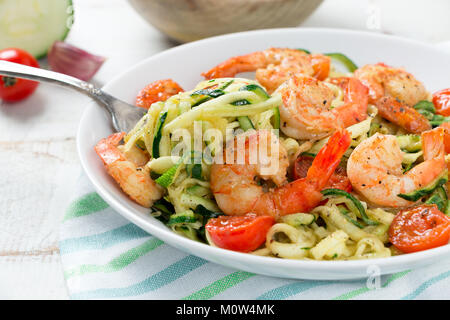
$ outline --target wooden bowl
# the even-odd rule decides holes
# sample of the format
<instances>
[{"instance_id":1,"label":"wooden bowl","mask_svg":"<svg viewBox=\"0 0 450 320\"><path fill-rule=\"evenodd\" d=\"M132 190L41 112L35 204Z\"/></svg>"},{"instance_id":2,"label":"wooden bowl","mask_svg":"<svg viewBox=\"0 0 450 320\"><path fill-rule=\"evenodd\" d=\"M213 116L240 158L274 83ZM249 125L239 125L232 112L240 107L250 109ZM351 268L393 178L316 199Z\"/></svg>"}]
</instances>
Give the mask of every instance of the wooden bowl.
<instances>
[{"instance_id":1,"label":"wooden bowl","mask_svg":"<svg viewBox=\"0 0 450 320\"><path fill-rule=\"evenodd\" d=\"M128 0L139 14L155 27L174 40L181 42L186 42L217 35L242 31L269 28L292 27L298 26L305 19L321 4L323 0Z\"/></svg>"}]
</instances>

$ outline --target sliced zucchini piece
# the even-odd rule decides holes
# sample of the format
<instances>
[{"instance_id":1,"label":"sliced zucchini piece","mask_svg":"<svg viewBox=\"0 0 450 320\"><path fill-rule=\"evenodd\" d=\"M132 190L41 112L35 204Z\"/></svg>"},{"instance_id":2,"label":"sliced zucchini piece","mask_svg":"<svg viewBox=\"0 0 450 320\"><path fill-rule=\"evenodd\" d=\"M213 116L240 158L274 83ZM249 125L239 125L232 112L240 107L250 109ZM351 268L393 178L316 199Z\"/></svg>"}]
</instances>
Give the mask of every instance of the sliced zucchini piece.
<instances>
[{"instance_id":1,"label":"sliced zucchini piece","mask_svg":"<svg viewBox=\"0 0 450 320\"><path fill-rule=\"evenodd\" d=\"M201 226L198 230L189 226L181 225L182 226L176 225L172 227L173 231L189 239L196 241L200 241L199 237L198 236L202 228Z\"/></svg>"},{"instance_id":2,"label":"sliced zucchini piece","mask_svg":"<svg viewBox=\"0 0 450 320\"><path fill-rule=\"evenodd\" d=\"M190 210L180 213L171 215L167 225L170 226L182 224L191 224L199 222L199 219L196 217L194 212Z\"/></svg>"},{"instance_id":3,"label":"sliced zucchini piece","mask_svg":"<svg viewBox=\"0 0 450 320\"><path fill-rule=\"evenodd\" d=\"M162 156L164 157L160 157L157 159L153 159L149 162L148 162L146 166L153 172L158 175L162 175L171 168L177 164L183 159L182 157L170 156Z\"/></svg>"},{"instance_id":4,"label":"sliced zucchini piece","mask_svg":"<svg viewBox=\"0 0 450 320\"><path fill-rule=\"evenodd\" d=\"M187 210L187 211L170 216L170 218L167 224L169 226L176 232L184 236L193 240L199 241L198 232L202 227L202 222L200 221L201 217L199 218L192 210Z\"/></svg>"},{"instance_id":5,"label":"sliced zucchini piece","mask_svg":"<svg viewBox=\"0 0 450 320\"><path fill-rule=\"evenodd\" d=\"M166 112L162 113L159 118L153 141L152 150L152 158L156 159L160 157L160 152L159 148L162 135L162 129L168 114L167 110Z\"/></svg>"},{"instance_id":6,"label":"sliced zucchini piece","mask_svg":"<svg viewBox=\"0 0 450 320\"><path fill-rule=\"evenodd\" d=\"M425 196L433 193L435 189L436 189L440 187L445 184L448 180L448 171L449 170L445 169L442 174L433 181L428 185L424 187L411 192L406 194L398 194L398 197L400 197L406 200L415 202L416 201Z\"/></svg>"},{"instance_id":7,"label":"sliced zucchini piece","mask_svg":"<svg viewBox=\"0 0 450 320\"><path fill-rule=\"evenodd\" d=\"M417 161L419 157L423 155L423 151L419 151L414 153L410 153L404 152L403 155L402 164L408 165L412 165L413 164Z\"/></svg>"},{"instance_id":8,"label":"sliced zucchini piece","mask_svg":"<svg viewBox=\"0 0 450 320\"><path fill-rule=\"evenodd\" d=\"M416 111L418 111L418 112L426 118L428 119L426 120L432 121L434 118L435 114L427 110L421 109L420 109Z\"/></svg>"},{"instance_id":9,"label":"sliced zucchini piece","mask_svg":"<svg viewBox=\"0 0 450 320\"><path fill-rule=\"evenodd\" d=\"M216 98L225 94L225 92L221 89L203 89L195 91L191 95L191 97L200 96L208 96L212 98Z\"/></svg>"},{"instance_id":10,"label":"sliced zucchini piece","mask_svg":"<svg viewBox=\"0 0 450 320\"><path fill-rule=\"evenodd\" d=\"M450 121L450 117L446 117L441 115L434 115L432 119L430 121L431 126L434 128L439 126L443 123L445 122L449 122Z\"/></svg>"},{"instance_id":11,"label":"sliced zucchini piece","mask_svg":"<svg viewBox=\"0 0 450 320\"><path fill-rule=\"evenodd\" d=\"M253 125L253 124L248 116L241 116L237 118L241 128L245 131L249 130L250 129L255 129ZM241 100L239 100L232 103L231 104L235 106L239 106L248 105L252 103L245 99Z\"/></svg>"},{"instance_id":12,"label":"sliced zucchini piece","mask_svg":"<svg viewBox=\"0 0 450 320\"><path fill-rule=\"evenodd\" d=\"M239 89L239 91L249 91L253 92L259 96L263 101L269 99L270 97L270 95L260 86L256 84L249 84Z\"/></svg>"},{"instance_id":13,"label":"sliced zucchini piece","mask_svg":"<svg viewBox=\"0 0 450 320\"><path fill-rule=\"evenodd\" d=\"M290 214L282 217L281 220L284 223L286 223L294 227L298 227L304 225L309 225L316 221L317 217L316 215L308 213L298 213L294 214Z\"/></svg>"},{"instance_id":14,"label":"sliced zucchini piece","mask_svg":"<svg viewBox=\"0 0 450 320\"><path fill-rule=\"evenodd\" d=\"M202 180L202 165L200 164L189 164L186 166L186 170L187 172L191 177L195 179Z\"/></svg>"},{"instance_id":15,"label":"sliced zucchini piece","mask_svg":"<svg viewBox=\"0 0 450 320\"><path fill-rule=\"evenodd\" d=\"M349 58L345 55L341 53L325 53L325 55L339 62L346 67L349 72L353 72L358 69L358 66Z\"/></svg>"},{"instance_id":16,"label":"sliced zucchini piece","mask_svg":"<svg viewBox=\"0 0 450 320\"><path fill-rule=\"evenodd\" d=\"M423 101L420 101L416 104L414 105L414 109L419 110L425 110L434 114L436 113L436 110L434 105L432 102L425 100L421 100Z\"/></svg>"},{"instance_id":17,"label":"sliced zucchini piece","mask_svg":"<svg viewBox=\"0 0 450 320\"><path fill-rule=\"evenodd\" d=\"M260 98L264 101L270 98L270 95L260 86L256 84L249 84L239 89L239 91L249 91L253 92ZM249 130L250 129L255 129L254 125L253 124L248 116L241 116L243 117L238 117L238 120L240 124L240 127L245 131ZM232 105L239 106L251 104L251 102L245 99L241 100L239 100L232 103L231 102Z\"/></svg>"},{"instance_id":18,"label":"sliced zucchini piece","mask_svg":"<svg viewBox=\"0 0 450 320\"><path fill-rule=\"evenodd\" d=\"M203 103L212 99L216 98L225 94L225 92L221 89L202 89L194 92L190 95L193 99L192 108L198 106Z\"/></svg>"},{"instance_id":19,"label":"sliced zucchini piece","mask_svg":"<svg viewBox=\"0 0 450 320\"><path fill-rule=\"evenodd\" d=\"M200 205L201 205L207 209L214 212L218 212L220 210L219 209L214 201L190 194L186 193L183 193L180 199L182 203L183 204L192 209L198 208L196 207Z\"/></svg>"},{"instance_id":20,"label":"sliced zucchini piece","mask_svg":"<svg viewBox=\"0 0 450 320\"><path fill-rule=\"evenodd\" d=\"M155 201L152 207L151 206L152 215L159 220L164 223L166 223L169 221L170 217L175 211L174 207L173 206L170 202L163 198L162 199Z\"/></svg>"},{"instance_id":21,"label":"sliced zucchini piece","mask_svg":"<svg viewBox=\"0 0 450 320\"><path fill-rule=\"evenodd\" d=\"M162 186L162 187L167 188L172 184L175 179L176 175L177 172L181 163L178 163L165 172L165 173L155 180L155 182Z\"/></svg>"},{"instance_id":22,"label":"sliced zucchini piece","mask_svg":"<svg viewBox=\"0 0 450 320\"><path fill-rule=\"evenodd\" d=\"M250 129L255 129L254 125L253 124L248 116L241 116L237 118L239 122L241 128L245 131L249 130ZM241 88L240 91L255 91L260 89L264 91L262 88L257 85L251 84L252 85L248 85ZM231 103L232 105L237 106L249 105L251 102L245 99L241 99ZM252 88L253 90L248 89L248 88Z\"/></svg>"},{"instance_id":23,"label":"sliced zucchini piece","mask_svg":"<svg viewBox=\"0 0 450 320\"><path fill-rule=\"evenodd\" d=\"M444 188L441 186L436 189L425 203L428 204L436 204L439 210L444 213L446 214L447 209L448 205L448 199L447 194Z\"/></svg>"},{"instance_id":24,"label":"sliced zucchini piece","mask_svg":"<svg viewBox=\"0 0 450 320\"><path fill-rule=\"evenodd\" d=\"M231 80L227 82L219 89L224 90L235 81L233 80Z\"/></svg>"},{"instance_id":25,"label":"sliced zucchini piece","mask_svg":"<svg viewBox=\"0 0 450 320\"><path fill-rule=\"evenodd\" d=\"M297 50L302 51L308 54L310 54L312 53L308 50L303 48L297 48Z\"/></svg>"},{"instance_id":26,"label":"sliced zucchini piece","mask_svg":"<svg viewBox=\"0 0 450 320\"><path fill-rule=\"evenodd\" d=\"M370 219L367 215L363 206L359 200L349 193L343 190L339 189L329 188L331 189L326 189L321 191L321 192L325 197L342 196L350 200L356 208L358 211L363 221L368 225L378 225L379 223Z\"/></svg>"},{"instance_id":27,"label":"sliced zucchini piece","mask_svg":"<svg viewBox=\"0 0 450 320\"><path fill-rule=\"evenodd\" d=\"M196 107L202 104L203 103L208 101L212 99L211 97L207 96L198 96L194 101L192 105L192 108Z\"/></svg>"},{"instance_id":28,"label":"sliced zucchini piece","mask_svg":"<svg viewBox=\"0 0 450 320\"><path fill-rule=\"evenodd\" d=\"M223 215L223 213L209 210L202 205L198 205L195 209L195 213L196 213L202 216L207 220L204 222L205 225L208 219L215 218L219 216Z\"/></svg>"},{"instance_id":29,"label":"sliced zucchini piece","mask_svg":"<svg viewBox=\"0 0 450 320\"><path fill-rule=\"evenodd\" d=\"M357 227L361 229L365 228L364 227L363 225L356 220L349 216L350 211L345 208L342 206L338 206L339 211L340 211L345 218L351 223Z\"/></svg>"},{"instance_id":30,"label":"sliced zucchini piece","mask_svg":"<svg viewBox=\"0 0 450 320\"><path fill-rule=\"evenodd\" d=\"M396 136L398 142L401 149L408 152L417 152L421 150L422 149L421 138L419 135L415 135L412 134L408 135L404 135Z\"/></svg>"},{"instance_id":31,"label":"sliced zucchini piece","mask_svg":"<svg viewBox=\"0 0 450 320\"><path fill-rule=\"evenodd\" d=\"M186 193L187 192L192 195L200 197L203 197L207 195L210 195L211 193L210 189L207 188L199 185L195 185L186 189Z\"/></svg>"},{"instance_id":32,"label":"sliced zucchini piece","mask_svg":"<svg viewBox=\"0 0 450 320\"><path fill-rule=\"evenodd\" d=\"M135 146L136 144L136 148L137 147L142 150L146 150L146 146L144 141L142 139L138 139L136 142Z\"/></svg>"},{"instance_id":33,"label":"sliced zucchini piece","mask_svg":"<svg viewBox=\"0 0 450 320\"><path fill-rule=\"evenodd\" d=\"M240 116L242 117L238 117L238 121L242 130L246 131L250 129L255 129L255 128L252 122L248 116Z\"/></svg>"},{"instance_id":34,"label":"sliced zucchini piece","mask_svg":"<svg viewBox=\"0 0 450 320\"><path fill-rule=\"evenodd\" d=\"M441 125L442 123L450 121L450 117L446 117L438 114L436 114L436 110L434 104L431 102L426 100L422 100L417 103L414 107L417 111L428 119L432 127L437 127Z\"/></svg>"},{"instance_id":35,"label":"sliced zucchini piece","mask_svg":"<svg viewBox=\"0 0 450 320\"><path fill-rule=\"evenodd\" d=\"M54 42L59 40L63 41L67 36L73 23L74 17L73 6L71 0L2 0L0 3L0 49L9 48L13 47L22 49L39 59L45 57L48 51Z\"/></svg>"},{"instance_id":36,"label":"sliced zucchini piece","mask_svg":"<svg viewBox=\"0 0 450 320\"><path fill-rule=\"evenodd\" d=\"M281 127L281 121L279 107L275 107L274 109L274 113L272 121L273 121L272 124L274 129L280 129Z\"/></svg>"},{"instance_id":37,"label":"sliced zucchini piece","mask_svg":"<svg viewBox=\"0 0 450 320\"><path fill-rule=\"evenodd\" d=\"M250 105L251 103L251 102L245 99L241 99L243 100L238 100L231 103L231 105L238 106Z\"/></svg>"}]
</instances>

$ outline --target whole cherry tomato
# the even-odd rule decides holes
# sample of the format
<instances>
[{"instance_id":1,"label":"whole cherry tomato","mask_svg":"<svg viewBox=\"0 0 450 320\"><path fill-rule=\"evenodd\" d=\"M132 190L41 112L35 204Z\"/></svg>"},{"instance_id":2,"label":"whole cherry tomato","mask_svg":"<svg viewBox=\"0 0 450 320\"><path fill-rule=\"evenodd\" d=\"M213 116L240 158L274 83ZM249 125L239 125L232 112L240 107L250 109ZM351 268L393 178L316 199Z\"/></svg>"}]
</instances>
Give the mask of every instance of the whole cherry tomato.
<instances>
[{"instance_id":1,"label":"whole cherry tomato","mask_svg":"<svg viewBox=\"0 0 450 320\"><path fill-rule=\"evenodd\" d=\"M265 242L267 232L275 222L274 218L270 216L257 216L253 214L248 214L244 216L221 216L209 220L205 227L213 243L219 247L225 249L242 252L250 252L255 250Z\"/></svg>"},{"instance_id":2,"label":"whole cherry tomato","mask_svg":"<svg viewBox=\"0 0 450 320\"><path fill-rule=\"evenodd\" d=\"M445 245L449 242L450 236L450 218L439 211L436 205L421 205L416 207L403 210L398 213L391 224L389 230L389 240L396 248L403 252L407 253L425 250Z\"/></svg>"},{"instance_id":3,"label":"whole cherry tomato","mask_svg":"<svg viewBox=\"0 0 450 320\"><path fill-rule=\"evenodd\" d=\"M31 95L36 89L38 85L38 82L16 78L10 77L0 76L0 99L1 99L7 102L16 102L24 99ZM0 51L0 60L3 60L16 63L34 67L39 68L39 64L35 58L27 52L23 50L15 48L9 48Z\"/></svg>"}]
</instances>

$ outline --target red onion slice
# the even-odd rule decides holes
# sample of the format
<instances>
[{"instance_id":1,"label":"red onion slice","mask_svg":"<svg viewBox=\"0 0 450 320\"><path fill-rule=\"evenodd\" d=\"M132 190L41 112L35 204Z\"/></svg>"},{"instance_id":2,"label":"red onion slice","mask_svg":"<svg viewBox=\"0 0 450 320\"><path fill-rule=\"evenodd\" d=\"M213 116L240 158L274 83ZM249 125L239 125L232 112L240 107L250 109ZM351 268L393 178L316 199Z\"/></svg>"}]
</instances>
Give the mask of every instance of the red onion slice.
<instances>
[{"instance_id":1,"label":"red onion slice","mask_svg":"<svg viewBox=\"0 0 450 320\"><path fill-rule=\"evenodd\" d=\"M48 62L51 70L75 77L88 82L97 72L104 62L105 58L91 54L81 49L67 43L59 41L56 41L51 48L48 55Z\"/></svg>"}]
</instances>

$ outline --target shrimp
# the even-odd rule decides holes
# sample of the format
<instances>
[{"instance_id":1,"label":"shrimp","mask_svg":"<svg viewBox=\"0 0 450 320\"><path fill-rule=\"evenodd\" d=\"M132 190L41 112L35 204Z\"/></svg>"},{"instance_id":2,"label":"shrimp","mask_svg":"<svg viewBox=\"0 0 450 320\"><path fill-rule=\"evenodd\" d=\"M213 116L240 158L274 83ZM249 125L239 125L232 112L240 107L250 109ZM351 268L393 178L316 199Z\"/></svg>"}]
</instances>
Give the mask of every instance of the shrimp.
<instances>
[{"instance_id":1,"label":"shrimp","mask_svg":"<svg viewBox=\"0 0 450 320\"><path fill-rule=\"evenodd\" d=\"M149 84L143 89L139 92L136 101L136 106L144 108L149 109L153 103L166 100L172 96L180 92L184 91L179 84L171 79L165 79L156 81Z\"/></svg>"},{"instance_id":2,"label":"shrimp","mask_svg":"<svg viewBox=\"0 0 450 320\"><path fill-rule=\"evenodd\" d=\"M382 97L376 104L377 110L378 108L378 113L381 117L386 119L393 123L394 123L412 133L418 134L427 130L431 130L431 126L427 118L421 114L413 108L405 105L398 100L394 98L390 97Z\"/></svg>"},{"instance_id":3,"label":"shrimp","mask_svg":"<svg viewBox=\"0 0 450 320\"><path fill-rule=\"evenodd\" d=\"M447 168L449 171L450 173L450 162L447 155L450 154L450 124L449 122L445 122L440 125L440 126L444 131L444 148L446 156L446 160ZM450 192L450 182L447 182L447 194L449 194Z\"/></svg>"},{"instance_id":4,"label":"shrimp","mask_svg":"<svg viewBox=\"0 0 450 320\"><path fill-rule=\"evenodd\" d=\"M279 167L277 172L270 176L262 175L260 165L245 164L214 164L211 169L211 188L219 207L225 214L241 216L250 213L273 216L277 218L284 215L301 212L308 212L318 205L322 199L321 191L326 185L331 176L340 162L342 156L349 146L351 139L349 133L345 130L337 130L328 142L320 151L315 158L305 177L286 184L286 173L288 162L286 151L280 144L276 144L279 148ZM257 183L260 178L266 180L271 179L276 184L276 188L266 188ZM263 136L259 130L256 134L261 144ZM272 140L277 138L271 134Z\"/></svg>"},{"instance_id":5,"label":"shrimp","mask_svg":"<svg viewBox=\"0 0 450 320\"><path fill-rule=\"evenodd\" d=\"M358 80L354 78L340 78L330 79L329 82L338 86L344 89L344 103L333 108L331 104L335 97L333 92L327 84L316 79L308 76L297 75L292 77L286 82L278 88L276 92L281 94L283 103L280 107L281 129L286 135L298 139L319 139L328 136L338 128L344 128L350 126L363 120L367 117L368 91L366 87Z\"/></svg>"},{"instance_id":6,"label":"shrimp","mask_svg":"<svg viewBox=\"0 0 450 320\"><path fill-rule=\"evenodd\" d=\"M392 135L384 135L378 133L360 143L352 153L347 163L347 173L353 188L363 195L369 201L377 205L389 207L403 207L412 205L414 203L399 197L398 195L412 192L426 186L441 175L446 168L444 153L444 128L437 128L422 133L422 143L424 162L417 165L407 172L403 174L402 163L403 153L400 149L396 137Z\"/></svg>"},{"instance_id":7,"label":"shrimp","mask_svg":"<svg viewBox=\"0 0 450 320\"><path fill-rule=\"evenodd\" d=\"M319 54L308 54L300 50L285 48L269 48L269 49L231 58L202 74L207 79L227 77L234 77L237 73L256 71L256 79L271 93L290 77L296 74L303 74L315 77L320 80L326 79L329 73L331 61L329 57Z\"/></svg>"},{"instance_id":8,"label":"shrimp","mask_svg":"<svg viewBox=\"0 0 450 320\"><path fill-rule=\"evenodd\" d=\"M419 81L411 74L402 69L390 67L382 63L372 65L366 65L355 71L354 75L365 85L369 88L369 103L376 105L379 111L379 115L413 133L419 133L432 129L427 119L412 107L422 100L430 100L430 94L426 89L423 84Z\"/></svg>"},{"instance_id":9,"label":"shrimp","mask_svg":"<svg viewBox=\"0 0 450 320\"><path fill-rule=\"evenodd\" d=\"M154 182L150 177L149 169L145 167L139 167L133 162L127 159L124 153L118 149L118 145L125 134L124 132L112 134L107 138L102 140L95 146L95 150L102 160L108 173L120 186L125 193L133 200L143 206L148 208L152 206L154 201L160 199L163 195L163 189Z\"/></svg>"},{"instance_id":10,"label":"shrimp","mask_svg":"<svg viewBox=\"0 0 450 320\"><path fill-rule=\"evenodd\" d=\"M427 100L431 97L429 93L421 82L417 80L414 76L403 69L390 67L382 63L372 65L366 65L356 70L354 76L360 80L365 85L369 88L369 103L374 104L381 98L385 96L390 96L409 106L413 106L418 102L422 100Z\"/></svg>"},{"instance_id":11,"label":"shrimp","mask_svg":"<svg viewBox=\"0 0 450 320\"><path fill-rule=\"evenodd\" d=\"M444 137L445 153L448 154L450 153L450 124L449 122L445 122L441 124L440 127L444 129Z\"/></svg>"}]
</instances>

